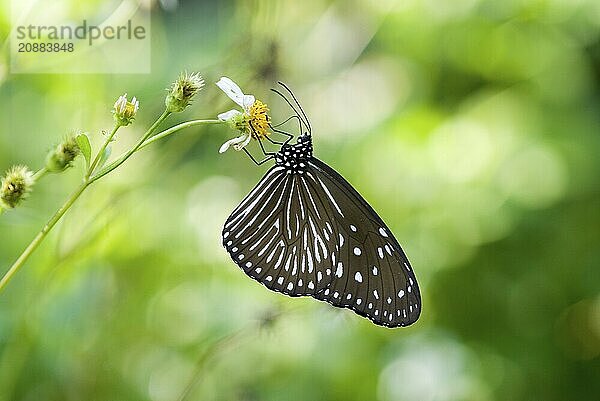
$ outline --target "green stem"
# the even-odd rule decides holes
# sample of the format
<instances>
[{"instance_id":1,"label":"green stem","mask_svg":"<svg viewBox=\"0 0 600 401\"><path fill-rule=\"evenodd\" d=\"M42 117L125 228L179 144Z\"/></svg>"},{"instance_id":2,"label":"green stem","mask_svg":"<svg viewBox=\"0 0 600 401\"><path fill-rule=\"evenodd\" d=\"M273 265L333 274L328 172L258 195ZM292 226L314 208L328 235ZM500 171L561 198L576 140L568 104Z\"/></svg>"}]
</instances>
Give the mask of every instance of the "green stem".
<instances>
[{"instance_id":1,"label":"green stem","mask_svg":"<svg viewBox=\"0 0 600 401\"><path fill-rule=\"evenodd\" d=\"M159 124L163 122L171 113L166 109L161 115L154 123L146 132L134 147L132 148L125 154L113 162L102 169L96 174L90 178L89 182L92 183L96 181L120 166L122 164L134 153L141 147L144 142L152 136L152 134Z\"/></svg>"},{"instance_id":2,"label":"green stem","mask_svg":"<svg viewBox=\"0 0 600 401\"><path fill-rule=\"evenodd\" d=\"M94 160L90 166L87 172L85 177L86 179L87 180L93 172L107 147L112 140L117 131L121 126L121 125L117 123L97 154Z\"/></svg>"},{"instance_id":3,"label":"green stem","mask_svg":"<svg viewBox=\"0 0 600 401\"><path fill-rule=\"evenodd\" d=\"M115 126L112 132L97 155L86 175L84 181L47 223L3 276L0 280L0 294L6 286L40 244L45 239L47 235L87 188L93 183L117 168L126 161L129 157L142 148L156 141L185 128L197 125L222 123L218 120L194 120L179 124L161 132L153 136L154 130L169 116L170 112L165 111L153 124L140 139L135 146L117 160L102 169L95 175L91 177L89 176L93 171L97 164L99 159L120 126ZM44 168L35 173L34 177L36 180L47 174L47 169ZM0 206L0 214L4 211Z\"/></svg>"},{"instance_id":4,"label":"green stem","mask_svg":"<svg viewBox=\"0 0 600 401\"><path fill-rule=\"evenodd\" d=\"M89 176L85 176L84 181L65 203L62 207L58 209L53 216L22 253L0 280L0 294L6 286L44 239L47 235L63 216L67 212L86 189L90 185L102 176L97 176L90 179ZM101 175L105 175L117 167L139 148L144 141L150 137L154 129L168 116L169 112L164 112L155 122L139 141L134 148L127 153L121 162L116 165L111 169ZM116 132L119 126L116 126L111 135L105 142L106 147ZM45 168L34 174L39 178L46 173ZM100 151L96 158L102 153ZM90 165L90 171L93 170Z\"/></svg>"},{"instance_id":5,"label":"green stem","mask_svg":"<svg viewBox=\"0 0 600 401\"><path fill-rule=\"evenodd\" d=\"M147 140L140 146L138 150L140 150L154 142L164 138L180 130L190 127L198 125L207 124L213 124L224 123L224 121L218 120L191 120L174 126L157 134L153 136Z\"/></svg>"},{"instance_id":6,"label":"green stem","mask_svg":"<svg viewBox=\"0 0 600 401\"><path fill-rule=\"evenodd\" d=\"M48 173L48 171L46 167L43 167L43 168L37 171L33 176L34 181L36 182L39 180Z\"/></svg>"},{"instance_id":7,"label":"green stem","mask_svg":"<svg viewBox=\"0 0 600 401\"><path fill-rule=\"evenodd\" d=\"M83 182L65 203L52 217L18 258L4 275L0 281L0 292L2 292L5 287L43 240L56 224L69 209L85 190L89 186L89 182Z\"/></svg>"}]
</instances>

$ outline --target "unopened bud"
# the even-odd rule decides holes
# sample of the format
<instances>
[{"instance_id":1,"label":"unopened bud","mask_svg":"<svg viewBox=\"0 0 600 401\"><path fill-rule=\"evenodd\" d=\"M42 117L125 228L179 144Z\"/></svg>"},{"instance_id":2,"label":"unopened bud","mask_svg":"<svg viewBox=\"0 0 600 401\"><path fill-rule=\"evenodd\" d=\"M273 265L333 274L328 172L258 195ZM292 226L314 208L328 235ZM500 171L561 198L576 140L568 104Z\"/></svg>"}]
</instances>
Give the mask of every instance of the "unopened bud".
<instances>
[{"instance_id":1,"label":"unopened bud","mask_svg":"<svg viewBox=\"0 0 600 401\"><path fill-rule=\"evenodd\" d=\"M15 208L20 202L24 200L31 191L35 181L34 182L33 174L26 166L16 165L7 171L4 177L2 177L0 188L0 201L3 207L8 209Z\"/></svg>"},{"instance_id":2,"label":"unopened bud","mask_svg":"<svg viewBox=\"0 0 600 401\"><path fill-rule=\"evenodd\" d=\"M168 90L169 92L165 100L165 106L169 112L182 112L191 102L196 93L204 87L204 79L197 73L188 74L187 72L181 74L178 79L174 82Z\"/></svg>"},{"instance_id":3,"label":"unopened bud","mask_svg":"<svg viewBox=\"0 0 600 401\"><path fill-rule=\"evenodd\" d=\"M48 153L46 160L46 167L49 172L61 172L72 166L73 161L80 153L80 149L74 136L69 135L53 150Z\"/></svg>"}]
</instances>

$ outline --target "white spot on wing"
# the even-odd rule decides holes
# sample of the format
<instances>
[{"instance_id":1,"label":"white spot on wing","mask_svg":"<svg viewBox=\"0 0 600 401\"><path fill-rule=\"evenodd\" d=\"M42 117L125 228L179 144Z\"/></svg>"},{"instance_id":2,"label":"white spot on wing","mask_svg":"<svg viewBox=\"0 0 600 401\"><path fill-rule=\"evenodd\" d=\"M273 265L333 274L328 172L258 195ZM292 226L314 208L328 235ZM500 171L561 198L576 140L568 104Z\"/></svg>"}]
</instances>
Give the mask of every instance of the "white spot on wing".
<instances>
[{"instance_id":1,"label":"white spot on wing","mask_svg":"<svg viewBox=\"0 0 600 401\"><path fill-rule=\"evenodd\" d=\"M355 275L355 280L360 283L362 282L362 276L360 272L356 272Z\"/></svg>"},{"instance_id":2,"label":"white spot on wing","mask_svg":"<svg viewBox=\"0 0 600 401\"><path fill-rule=\"evenodd\" d=\"M342 262L338 262L336 273L335 273L338 278L341 278L343 274L343 266Z\"/></svg>"}]
</instances>

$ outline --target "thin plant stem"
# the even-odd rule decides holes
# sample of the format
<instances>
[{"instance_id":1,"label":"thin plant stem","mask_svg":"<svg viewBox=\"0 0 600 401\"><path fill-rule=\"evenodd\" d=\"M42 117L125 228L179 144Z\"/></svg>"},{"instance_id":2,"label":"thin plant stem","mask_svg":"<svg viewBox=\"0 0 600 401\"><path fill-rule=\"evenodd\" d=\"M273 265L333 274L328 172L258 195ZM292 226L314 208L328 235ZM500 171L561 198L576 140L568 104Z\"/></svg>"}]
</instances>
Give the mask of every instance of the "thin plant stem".
<instances>
[{"instance_id":1,"label":"thin plant stem","mask_svg":"<svg viewBox=\"0 0 600 401\"><path fill-rule=\"evenodd\" d=\"M107 139L103 144L89 168L86 174L85 178L88 179L93 172L107 147L112 140L117 131L121 126L121 125L117 123L110 134L109 135Z\"/></svg>"},{"instance_id":2,"label":"thin plant stem","mask_svg":"<svg viewBox=\"0 0 600 401\"><path fill-rule=\"evenodd\" d=\"M43 167L34 174L33 177L34 181L36 181L36 182L46 175L48 172L47 168L45 167Z\"/></svg>"},{"instance_id":3,"label":"thin plant stem","mask_svg":"<svg viewBox=\"0 0 600 401\"><path fill-rule=\"evenodd\" d=\"M225 123L221 120L209 120L193 120L178 124L153 136L147 140L140 146L138 150L142 149L154 142L164 138L180 130L194 126L198 125L207 124L214 124Z\"/></svg>"},{"instance_id":4,"label":"thin plant stem","mask_svg":"<svg viewBox=\"0 0 600 401\"><path fill-rule=\"evenodd\" d=\"M96 167L102 154L120 127L120 125L116 125L98 153L86 174L83 182L77 189L57 211L16 260L0 280L0 294L7 285L58 222L73 205L86 189L93 183L113 171L121 165L136 152L149 144L172 134L185 128L197 125L221 123L223 121L217 120L194 120L176 125L153 136L154 131L171 113L165 110L140 139L130 150L116 160L102 169L96 174L92 176L93 171ZM45 167L34 174L36 180L42 177L48 172ZM4 211L0 208L0 214Z\"/></svg>"},{"instance_id":5,"label":"thin plant stem","mask_svg":"<svg viewBox=\"0 0 600 401\"><path fill-rule=\"evenodd\" d=\"M77 189L57 211L32 241L4 275L0 281L0 292L2 292L6 286L23 265L26 261L46 237L47 235L62 217L70 208L85 190L89 186L89 182L83 182Z\"/></svg>"},{"instance_id":6,"label":"thin plant stem","mask_svg":"<svg viewBox=\"0 0 600 401\"><path fill-rule=\"evenodd\" d=\"M276 321L280 319L286 311L280 308L274 311L269 311L256 322L238 330L215 341L205 352L201 354L196 363L195 368L190 377L185 387L177 399L177 401L185 401L194 389L199 383L203 377L204 368L209 359L214 357L220 352L225 351L230 347L234 347L239 344L242 340L247 340L253 334L259 334L262 329L272 327ZM288 312L293 309L287 309Z\"/></svg>"},{"instance_id":7,"label":"thin plant stem","mask_svg":"<svg viewBox=\"0 0 600 401\"><path fill-rule=\"evenodd\" d=\"M120 166L140 148L144 142L152 136L152 134L159 124L167 118L171 113L166 109L161 115L141 138L136 145L127 152L122 156L113 162L102 169L96 174L90 178L90 184L96 181Z\"/></svg>"}]
</instances>

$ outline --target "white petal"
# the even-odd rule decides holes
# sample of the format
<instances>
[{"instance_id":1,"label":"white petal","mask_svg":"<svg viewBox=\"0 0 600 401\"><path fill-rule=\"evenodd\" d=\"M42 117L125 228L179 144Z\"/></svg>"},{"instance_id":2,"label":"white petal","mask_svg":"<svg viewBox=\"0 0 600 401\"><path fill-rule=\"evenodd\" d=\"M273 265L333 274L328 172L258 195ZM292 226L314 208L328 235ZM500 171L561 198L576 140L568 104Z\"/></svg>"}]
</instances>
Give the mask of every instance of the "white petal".
<instances>
[{"instance_id":1,"label":"white petal","mask_svg":"<svg viewBox=\"0 0 600 401\"><path fill-rule=\"evenodd\" d=\"M226 121L227 121L236 116L242 114L239 110L229 110L229 111L222 113L221 113L217 116L219 120Z\"/></svg>"},{"instance_id":2,"label":"white petal","mask_svg":"<svg viewBox=\"0 0 600 401\"><path fill-rule=\"evenodd\" d=\"M243 95L242 103L241 105L246 113L248 113L250 108L255 102L255 97L252 95Z\"/></svg>"},{"instance_id":3,"label":"white petal","mask_svg":"<svg viewBox=\"0 0 600 401\"><path fill-rule=\"evenodd\" d=\"M234 144L233 146L236 151L239 151L243 149L244 147L248 145L251 140L251 135L246 135L246 139L242 143Z\"/></svg>"},{"instance_id":4,"label":"white petal","mask_svg":"<svg viewBox=\"0 0 600 401\"><path fill-rule=\"evenodd\" d=\"M225 92L233 101L246 110L254 103L254 97L250 95L244 95L240 87L234 82L230 79L226 77L222 77L216 84L219 88Z\"/></svg>"},{"instance_id":5,"label":"white petal","mask_svg":"<svg viewBox=\"0 0 600 401\"><path fill-rule=\"evenodd\" d=\"M219 152L219 153L223 153L228 150L228 149L231 145L235 145L246 140L247 137L251 137L248 135L244 134L244 135L231 139L226 142L220 147Z\"/></svg>"},{"instance_id":6,"label":"white petal","mask_svg":"<svg viewBox=\"0 0 600 401\"><path fill-rule=\"evenodd\" d=\"M114 107L117 112L122 113L124 110L127 104L127 95L125 92L125 94L119 97L115 103Z\"/></svg>"}]
</instances>

